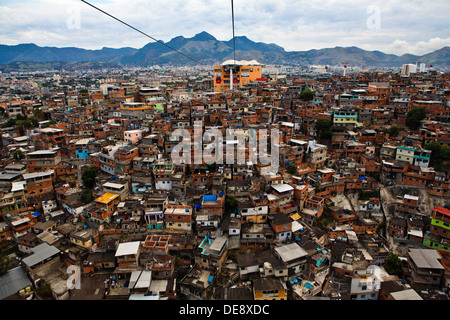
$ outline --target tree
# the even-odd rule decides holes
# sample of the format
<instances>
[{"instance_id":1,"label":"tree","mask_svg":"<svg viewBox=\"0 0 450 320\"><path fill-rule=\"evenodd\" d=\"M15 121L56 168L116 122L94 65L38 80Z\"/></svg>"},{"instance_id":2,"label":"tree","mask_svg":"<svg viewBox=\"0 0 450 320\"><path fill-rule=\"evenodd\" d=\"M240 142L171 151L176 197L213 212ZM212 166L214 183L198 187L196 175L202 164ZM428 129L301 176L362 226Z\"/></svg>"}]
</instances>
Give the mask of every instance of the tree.
<instances>
[{"instance_id":1,"label":"tree","mask_svg":"<svg viewBox=\"0 0 450 320\"><path fill-rule=\"evenodd\" d=\"M333 136L333 132L332 129L333 123L331 120L325 119L319 119L315 124L315 126L316 132L319 138L329 139Z\"/></svg>"},{"instance_id":2,"label":"tree","mask_svg":"<svg viewBox=\"0 0 450 320\"><path fill-rule=\"evenodd\" d=\"M43 119L45 118L45 114L40 108L36 107L35 109L34 107L33 114L34 116L39 119Z\"/></svg>"},{"instance_id":3,"label":"tree","mask_svg":"<svg viewBox=\"0 0 450 320\"><path fill-rule=\"evenodd\" d=\"M20 150L16 150L13 154L13 158L17 160L21 160L21 159L25 158L25 154Z\"/></svg>"},{"instance_id":4,"label":"tree","mask_svg":"<svg viewBox=\"0 0 450 320\"><path fill-rule=\"evenodd\" d=\"M16 124L16 119L12 118L10 118L5 122L4 127L8 128L9 127L14 127Z\"/></svg>"},{"instance_id":5,"label":"tree","mask_svg":"<svg viewBox=\"0 0 450 320\"><path fill-rule=\"evenodd\" d=\"M92 166L87 166L86 168L85 166L82 176L82 181L84 186L88 189L93 189L95 185L96 172L96 168Z\"/></svg>"},{"instance_id":6,"label":"tree","mask_svg":"<svg viewBox=\"0 0 450 320\"><path fill-rule=\"evenodd\" d=\"M416 107L412 109L407 113L406 122L406 126L413 130L417 130L418 129L420 125L422 120L426 118L426 112L425 108L421 107Z\"/></svg>"},{"instance_id":7,"label":"tree","mask_svg":"<svg viewBox=\"0 0 450 320\"><path fill-rule=\"evenodd\" d=\"M402 262L397 255L392 253L386 259L383 266L387 272L391 275L397 275L401 273L402 273Z\"/></svg>"},{"instance_id":8,"label":"tree","mask_svg":"<svg viewBox=\"0 0 450 320\"><path fill-rule=\"evenodd\" d=\"M294 164L289 164L286 170L289 174L294 175L297 171L297 166Z\"/></svg>"},{"instance_id":9,"label":"tree","mask_svg":"<svg viewBox=\"0 0 450 320\"><path fill-rule=\"evenodd\" d=\"M311 90L308 89L301 92L299 98L303 101L310 101L314 99L315 93Z\"/></svg>"},{"instance_id":10,"label":"tree","mask_svg":"<svg viewBox=\"0 0 450 320\"><path fill-rule=\"evenodd\" d=\"M450 168L449 168L448 164L450 157L450 147L446 146L447 145L442 146L438 141L432 141L424 146L424 148L431 151L430 164L431 166L440 171L449 172L450 172Z\"/></svg>"},{"instance_id":11,"label":"tree","mask_svg":"<svg viewBox=\"0 0 450 320\"><path fill-rule=\"evenodd\" d=\"M89 203L93 201L93 194L92 189L89 189L82 193L81 197L81 201L85 204Z\"/></svg>"},{"instance_id":12,"label":"tree","mask_svg":"<svg viewBox=\"0 0 450 320\"><path fill-rule=\"evenodd\" d=\"M388 130L387 128L384 132L388 134L389 134L390 137L397 137L399 135L400 131L400 127L395 125L393 126L391 126Z\"/></svg>"},{"instance_id":13,"label":"tree","mask_svg":"<svg viewBox=\"0 0 450 320\"><path fill-rule=\"evenodd\" d=\"M449 161L450 159L450 147L446 145L445 145L441 147L440 152L440 158L444 161Z\"/></svg>"},{"instance_id":14,"label":"tree","mask_svg":"<svg viewBox=\"0 0 450 320\"><path fill-rule=\"evenodd\" d=\"M238 202L234 197L230 196L226 196L225 203L225 208L228 212L232 212L233 211L237 208L238 204Z\"/></svg>"},{"instance_id":15,"label":"tree","mask_svg":"<svg viewBox=\"0 0 450 320\"><path fill-rule=\"evenodd\" d=\"M42 298L46 299L50 299L52 296L52 292L51 288L49 284L45 282L41 282L39 286L38 288L37 286L37 294Z\"/></svg>"}]
</instances>

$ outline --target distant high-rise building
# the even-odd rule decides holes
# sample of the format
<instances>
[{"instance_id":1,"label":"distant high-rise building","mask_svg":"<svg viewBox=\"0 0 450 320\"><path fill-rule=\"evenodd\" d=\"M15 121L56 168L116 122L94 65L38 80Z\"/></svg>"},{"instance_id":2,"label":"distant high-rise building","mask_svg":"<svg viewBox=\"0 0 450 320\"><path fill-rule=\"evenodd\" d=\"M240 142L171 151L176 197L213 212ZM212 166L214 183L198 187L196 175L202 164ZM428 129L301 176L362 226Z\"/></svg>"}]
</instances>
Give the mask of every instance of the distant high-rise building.
<instances>
[{"instance_id":1,"label":"distant high-rise building","mask_svg":"<svg viewBox=\"0 0 450 320\"><path fill-rule=\"evenodd\" d=\"M401 73L403 75L408 76L413 73L417 73L417 65L415 64L405 64L402 66Z\"/></svg>"},{"instance_id":2,"label":"distant high-rise building","mask_svg":"<svg viewBox=\"0 0 450 320\"><path fill-rule=\"evenodd\" d=\"M420 65L419 72L423 73L424 71L425 73L426 69L425 63L421 63Z\"/></svg>"}]
</instances>

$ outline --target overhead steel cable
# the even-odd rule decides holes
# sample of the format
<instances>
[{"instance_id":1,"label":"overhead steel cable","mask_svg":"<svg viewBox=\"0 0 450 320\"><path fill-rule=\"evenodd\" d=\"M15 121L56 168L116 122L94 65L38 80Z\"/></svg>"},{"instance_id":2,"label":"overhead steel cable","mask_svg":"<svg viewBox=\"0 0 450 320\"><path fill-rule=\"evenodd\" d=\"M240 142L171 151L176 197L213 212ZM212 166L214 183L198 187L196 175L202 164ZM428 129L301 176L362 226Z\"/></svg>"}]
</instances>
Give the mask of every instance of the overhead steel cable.
<instances>
[{"instance_id":1,"label":"overhead steel cable","mask_svg":"<svg viewBox=\"0 0 450 320\"><path fill-rule=\"evenodd\" d=\"M157 42L172 50L197 63L201 64L199 61L183 53L176 49L171 47L163 42L159 40L158 40L144 32L136 28L116 17L110 14L90 3L84 0L79 0L86 4L90 6L104 14L125 25L132 29Z\"/></svg>"},{"instance_id":2,"label":"overhead steel cable","mask_svg":"<svg viewBox=\"0 0 450 320\"><path fill-rule=\"evenodd\" d=\"M235 40L235 35L234 18L234 4L233 0L231 0L232 19L232 23L233 41L233 51L234 63L236 63L236 57Z\"/></svg>"}]
</instances>

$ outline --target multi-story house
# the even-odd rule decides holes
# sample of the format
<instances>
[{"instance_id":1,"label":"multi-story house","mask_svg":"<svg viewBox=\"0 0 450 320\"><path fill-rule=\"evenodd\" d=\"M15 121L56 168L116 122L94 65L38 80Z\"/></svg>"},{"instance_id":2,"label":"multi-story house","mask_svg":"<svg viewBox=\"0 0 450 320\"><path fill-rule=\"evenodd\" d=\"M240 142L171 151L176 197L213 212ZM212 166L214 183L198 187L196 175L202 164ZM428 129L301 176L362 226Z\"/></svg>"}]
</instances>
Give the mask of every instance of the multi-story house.
<instances>
[{"instance_id":1,"label":"multi-story house","mask_svg":"<svg viewBox=\"0 0 450 320\"><path fill-rule=\"evenodd\" d=\"M61 156L57 148L52 150L41 150L30 152L26 154L27 160L27 168L29 173L41 172L44 171L55 170L55 169L61 161Z\"/></svg>"},{"instance_id":2,"label":"multi-story house","mask_svg":"<svg viewBox=\"0 0 450 320\"><path fill-rule=\"evenodd\" d=\"M118 194L119 196L120 201L124 201L128 196L129 189L128 188L128 184L126 183L117 183L107 182L102 185L103 190L105 193L109 193Z\"/></svg>"},{"instance_id":3,"label":"multi-story house","mask_svg":"<svg viewBox=\"0 0 450 320\"><path fill-rule=\"evenodd\" d=\"M275 213L277 214L269 215L268 220L269 224L273 231L274 232L275 240L282 242L288 240L286 239L291 239L292 235L292 221L288 216L283 213Z\"/></svg>"},{"instance_id":4,"label":"multi-story house","mask_svg":"<svg viewBox=\"0 0 450 320\"><path fill-rule=\"evenodd\" d=\"M241 223L266 223L267 221L268 209L268 205L256 205L252 200L251 196L248 198L238 198L238 212L241 217Z\"/></svg>"},{"instance_id":5,"label":"multi-story house","mask_svg":"<svg viewBox=\"0 0 450 320\"><path fill-rule=\"evenodd\" d=\"M73 232L69 235L70 242L77 246L85 249L89 249L95 244L99 242L98 231L92 228L82 230Z\"/></svg>"},{"instance_id":6,"label":"multi-story house","mask_svg":"<svg viewBox=\"0 0 450 320\"><path fill-rule=\"evenodd\" d=\"M23 174L23 177L26 182L27 200L29 206L33 206L36 210L42 207L42 201L50 200L55 199L55 196L53 184L53 178L54 170L49 171Z\"/></svg>"},{"instance_id":7,"label":"multi-story house","mask_svg":"<svg viewBox=\"0 0 450 320\"><path fill-rule=\"evenodd\" d=\"M155 190L166 190L170 191L172 188L172 177L175 172L175 166L173 162L169 159L157 159L152 165L152 170L154 178Z\"/></svg>"},{"instance_id":8,"label":"multi-story house","mask_svg":"<svg viewBox=\"0 0 450 320\"><path fill-rule=\"evenodd\" d=\"M430 230L424 234L423 244L432 248L442 250L450 250L450 210L444 207L437 207L433 209L431 216L431 223Z\"/></svg>"},{"instance_id":9,"label":"multi-story house","mask_svg":"<svg viewBox=\"0 0 450 320\"><path fill-rule=\"evenodd\" d=\"M147 225L147 228L151 230L158 230L163 229L165 221L164 216L165 211L168 204L168 198L165 196L158 196L154 195L156 196L151 196L145 197L142 206L144 210L144 220Z\"/></svg>"},{"instance_id":10,"label":"multi-story house","mask_svg":"<svg viewBox=\"0 0 450 320\"><path fill-rule=\"evenodd\" d=\"M191 232L192 230L193 214L193 210L191 206L171 205L169 204L166 209L164 213L165 225L165 229L170 232L170 231L179 232Z\"/></svg>"},{"instance_id":11,"label":"multi-story house","mask_svg":"<svg viewBox=\"0 0 450 320\"><path fill-rule=\"evenodd\" d=\"M119 243L116 250L115 255L117 262L117 268L119 268L131 272L138 269L140 265L139 260L142 250L141 245L141 241L133 241L127 242Z\"/></svg>"},{"instance_id":12,"label":"multi-story house","mask_svg":"<svg viewBox=\"0 0 450 320\"><path fill-rule=\"evenodd\" d=\"M377 271L376 273L377 268L372 269L368 269L361 272L356 272L352 275L351 282L351 287L350 292L352 300L378 300L378 298L381 286L381 279Z\"/></svg>"},{"instance_id":13,"label":"multi-story house","mask_svg":"<svg viewBox=\"0 0 450 320\"><path fill-rule=\"evenodd\" d=\"M410 215L413 215L417 213L417 209L419 198L418 196L408 195L410 194L405 194L402 200L400 201L396 201L395 208L395 212L397 216L404 217L404 218Z\"/></svg>"},{"instance_id":14,"label":"multi-story house","mask_svg":"<svg viewBox=\"0 0 450 320\"><path fill-rule=\"evenodd\" d=\"M397 146L395 160L402 161L406 162L410 164L413 164L415 159L414 160L415 148L411 146Z\"/></svg>"},{"instance_id":15,"label":"multi-story house","mask_svg":"<svg viewBox=\"0 0 450 320\"><path fill-rule=\"evenodd\" d=\"M96 222L103 223L104 221L109 222L117 207L120 201L119 194L111 193L107 192L102 195L94 200L95 206L90 214L92 214L91 219Z\"/></svg>"},{"instance_id":16,"label":"multi-story house","mask_svg":"<svg viewBox=\"0 0 450 320\"><path fill-rule=\"evenodd\" d=\"M445 269L440 261L442 258L439 254L437 250L433 249L410 249L408 253L409 272L413 281L417 283L432 285L440 285Z\"/></svg>"},{"instance_id":17,"label":"multi-story house","mask_svg":"<svg viewBox=\"0 0 450 320\"><path fill-rule=\"evenodd\" d=\"M205 237L198 247L200 249L200 253L195 256L195 264L201 268L208 269L216 271L220 271L223 263L227 257L228 249L228 241L227 237L223 236L213 238L209 236L205 236Z\"/></svg>"},{"instance_id":18,"label":"multi-story house","mask_svg":"<svg viewBox=\"0 0 450 320\"><path fill-rule=\"evenodd\" d=\"M291 243L285 245L279 246L275 248L275 253L283 263L289 272L288 274L295 277L304 273L307 269L307 262L308 252L297 243Z\"/></svg>"},{"instance_id":19,"label":"multi-story house","mask_svg":"<svg viewBox=\"0 0 450 320\"><path fill-rule=\"evenodd\" d=\"M291 213L297 210L297 206L295 205L294 198L294 188L288 184L283 183L281 184L272 184L272 194L277 197L278 201L278 211L284 213Z\"/></svg>"},{"instance_id":20,"label":"multi-story house","mask_svg":"<svg viewBox=\"0 0 450 320\"><path fill-rule=\"evenodd\" d=\"M124 146L120 146L114 154L114 174L119 175L132 173L133 167L133 158L140 156L139 155L139 149L136 147Z\"/></svg>"}]
</instances>

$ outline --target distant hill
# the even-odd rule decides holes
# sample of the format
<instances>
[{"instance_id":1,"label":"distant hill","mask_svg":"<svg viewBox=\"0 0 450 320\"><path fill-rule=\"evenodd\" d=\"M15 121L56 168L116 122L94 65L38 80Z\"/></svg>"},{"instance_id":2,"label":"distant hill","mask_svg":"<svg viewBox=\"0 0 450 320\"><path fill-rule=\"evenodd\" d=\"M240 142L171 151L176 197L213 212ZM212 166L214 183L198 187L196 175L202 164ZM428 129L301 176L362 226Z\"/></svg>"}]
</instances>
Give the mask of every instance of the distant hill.
<instances>
[{"instance_id":1,"label":"distant hill","mask_svg":"<svg viewBox=\"0 0 450 320\"><path fill-rule=\"evenodd\" d=\"M34 44L20 44L15 46L0 45L0 64L7 64L13 62L21 62L25 61L38 62L74 62L89 61L110 62L119 57L136 51L138 49L130 48L124 48L116 49L103 47L101 50L90 50L73 47L58 48L56 47L40 47Z\"/></svg>"},{"instance_id":2,"label":"distant hill","mask_svg":"<svg viewBox=\"0 0 450 320\"><path fill-rule=\"evenodd\" d=\"M54 61L48 62L26 61L16 61L4 65L0 65L0 71L5 73L10 72L31 72L47 70L61 70L70 71L91 70L109 68L117 67L117 63L112 63L91 61L71 62L64 62Z\"/></svg>"},{"instance_id":3,"label":"distant hill","mask_svg":"<svg viewBox=\"0 0 450 320\"><path fill-rule=\"evenodd\" d=\"M157 42L151 42L139 49L131 48L103 48L99 50L90 50L72 47L67 48L45 47L40 47L34 44L23 44L12 46L0 45L0 66L18 62L72 62L96 62L120 65L132 65L139 66L156 65L171 65L194 64L191 60L170 49L175 49L204 64L218 64L229 59L233 59L233 39L226 41L221 41L206 32L202 32L190 38L178 36L165 43L167 46ZM399 56L378 51L369 51L356 47L340 47L288 52L278 45L252 41L244 36L235 37L236 55L236 60L256 60L264 64L297 65L309 65L313 64L330 65L345 64L364 67L400 67L402 64L420 62L446 68L450 67L450 47L445 47L422 56L407 54Z\"/></svg>"}]
</instances>

